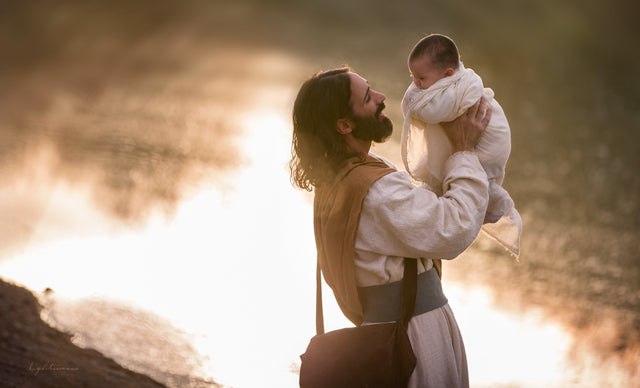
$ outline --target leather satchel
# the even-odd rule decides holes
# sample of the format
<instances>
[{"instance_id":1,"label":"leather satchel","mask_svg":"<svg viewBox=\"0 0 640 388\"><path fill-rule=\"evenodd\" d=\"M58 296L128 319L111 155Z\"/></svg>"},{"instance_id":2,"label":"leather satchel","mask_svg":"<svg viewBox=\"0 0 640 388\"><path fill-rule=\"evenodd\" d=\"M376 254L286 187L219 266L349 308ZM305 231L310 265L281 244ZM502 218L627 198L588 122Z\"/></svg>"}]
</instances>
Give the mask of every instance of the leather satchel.
<instances>
[{"instance_id":1,"label":"leather satchel","mask_svg":"<svg viewBox=\"0 0 640 388\"><path fill-rule=\"evenodd\" d=\"M402 286L402 301L401 318L395 322L368 325L342 329L324 333L320 268L317 269L316 310L316 335L310 341L305 353L301 355L300 388L380 387L385 388L406 387L416 364L416 360L407 333L408 323L413 315L417 289L417 259L405 258Z\"/></svg>"}]
</instances>

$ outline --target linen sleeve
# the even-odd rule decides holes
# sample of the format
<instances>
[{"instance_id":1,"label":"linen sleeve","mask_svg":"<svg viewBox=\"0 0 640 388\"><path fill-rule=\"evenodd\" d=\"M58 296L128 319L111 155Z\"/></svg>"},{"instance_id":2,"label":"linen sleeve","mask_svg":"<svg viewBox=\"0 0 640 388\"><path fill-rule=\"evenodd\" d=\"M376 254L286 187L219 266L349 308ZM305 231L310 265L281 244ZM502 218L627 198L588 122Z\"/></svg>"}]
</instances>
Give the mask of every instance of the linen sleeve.
<instances>
[{"instance_id":1,"label":"linen sleeve","mask_svg":"<svg viewBox=\"0 0 640 388\"><path fill-rule=\"evenodd\" d=\"M397 172L389 174L375 182L370 188L363 203L360 220L356 248L362 251L367 251L388 256L407 257L419 257L429 259L453 259L461 253L474 241L482 226L488 200L488 185L487 176L474 152L459 152L452 155L445 164L444 194L439 197L425 187L419 187L413 184L406 172Z\"/></svg>"}]
</instances>

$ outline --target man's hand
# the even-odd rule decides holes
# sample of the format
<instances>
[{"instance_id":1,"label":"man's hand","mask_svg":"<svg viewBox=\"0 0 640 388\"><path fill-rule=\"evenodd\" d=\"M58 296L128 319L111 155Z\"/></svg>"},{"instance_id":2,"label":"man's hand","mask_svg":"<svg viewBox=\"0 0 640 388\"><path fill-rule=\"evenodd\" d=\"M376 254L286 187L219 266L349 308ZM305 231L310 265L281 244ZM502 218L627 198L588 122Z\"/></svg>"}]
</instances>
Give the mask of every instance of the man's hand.
<instances>
[{"instance_id":1,"label":"man's hand","mask_svg":"<svg viewBox=\"0 0 640 388\"><path fill-rule=\"evenodd\" d=\"M491 110L487 108L483 96L478 102L471 107L462 115L453 121L440 123L453 146L453 152L464 151L473 151L480 138L481 134L486 128L491 118Z\"/></svg>"}]
</instances>

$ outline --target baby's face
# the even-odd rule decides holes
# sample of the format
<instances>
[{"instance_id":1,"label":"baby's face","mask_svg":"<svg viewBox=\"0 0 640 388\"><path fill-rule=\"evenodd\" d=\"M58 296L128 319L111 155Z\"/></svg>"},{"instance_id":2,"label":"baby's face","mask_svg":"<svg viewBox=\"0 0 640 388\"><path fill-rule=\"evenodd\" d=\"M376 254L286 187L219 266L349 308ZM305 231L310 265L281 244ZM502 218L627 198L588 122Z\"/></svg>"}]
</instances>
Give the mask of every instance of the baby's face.
<instances>
[{"instance_id":1,"label":"baby's face","mask_svg":"<svg viewBox=\"0 0 640 388\"><path fill-rule=\"evenodd\" d=\"M428 88L440 79L445 77L445 71L439 71L436 66L433 66L428 55L424 55L408 63L409 65L409 69L413 78L413 81L416 86L421 89L426 89Z\"/></svg>"}]
</instances>

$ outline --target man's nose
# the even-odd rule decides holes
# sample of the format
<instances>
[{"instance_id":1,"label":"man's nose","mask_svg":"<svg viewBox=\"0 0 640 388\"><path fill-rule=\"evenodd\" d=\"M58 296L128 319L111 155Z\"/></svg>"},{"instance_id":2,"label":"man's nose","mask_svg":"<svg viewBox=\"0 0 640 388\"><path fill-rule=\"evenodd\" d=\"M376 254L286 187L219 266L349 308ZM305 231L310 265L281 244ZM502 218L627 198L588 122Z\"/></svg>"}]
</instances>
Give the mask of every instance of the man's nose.
<instances>
[{"instance_id":1,"label":"man's nose","mask_svg":"<svg viewBox=\"0 0 640 388\"><path fill-rule=\"evenodd\" d=\"M376 103L379 104L385 101L386 97L385 95L379 92L375 91L376 99Z\"/></svg>"}]
</instances>

